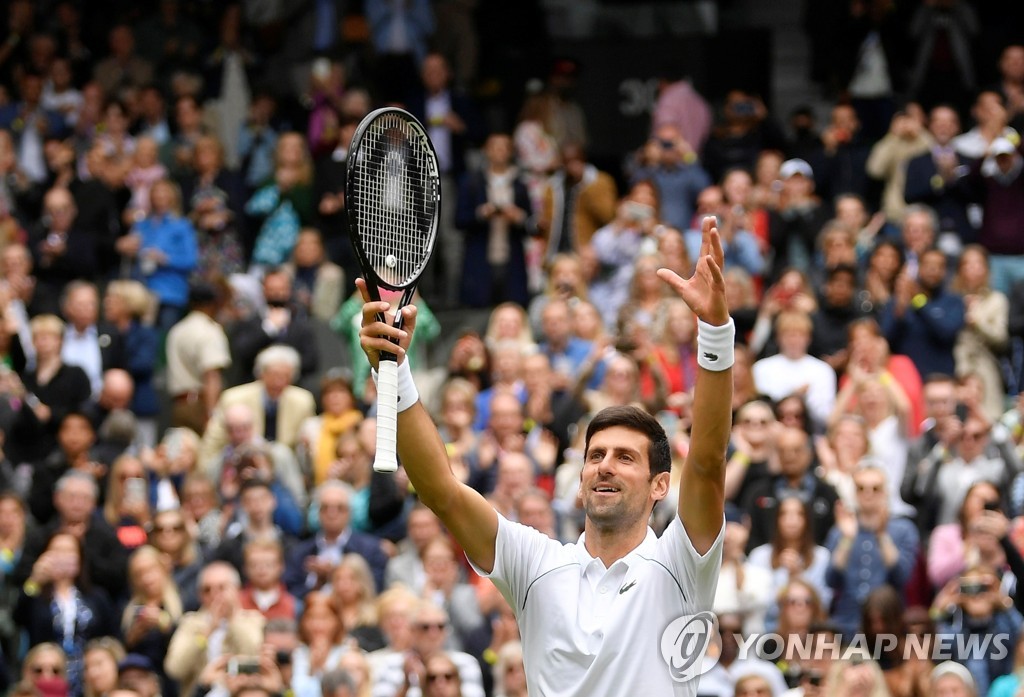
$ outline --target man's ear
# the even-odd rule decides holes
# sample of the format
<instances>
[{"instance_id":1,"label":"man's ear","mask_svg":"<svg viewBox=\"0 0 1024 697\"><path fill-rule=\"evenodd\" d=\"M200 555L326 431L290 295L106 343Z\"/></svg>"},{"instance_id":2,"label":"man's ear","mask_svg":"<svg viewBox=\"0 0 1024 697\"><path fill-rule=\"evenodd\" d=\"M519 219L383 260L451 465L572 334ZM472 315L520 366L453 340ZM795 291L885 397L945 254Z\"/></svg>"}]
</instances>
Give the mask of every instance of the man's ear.
<instances>
[{"instance_id":1,"label":"man's ear","mask_svg":"<svg viewBox=\"0 0 1024 697\"><path fill-rule=\"evenodd\" d=\"M655 500L659 501L665 498L668 494L670 487L670 472L660 472L653 477L652 482L652 494Z\"/></svg>"}]
</instances>

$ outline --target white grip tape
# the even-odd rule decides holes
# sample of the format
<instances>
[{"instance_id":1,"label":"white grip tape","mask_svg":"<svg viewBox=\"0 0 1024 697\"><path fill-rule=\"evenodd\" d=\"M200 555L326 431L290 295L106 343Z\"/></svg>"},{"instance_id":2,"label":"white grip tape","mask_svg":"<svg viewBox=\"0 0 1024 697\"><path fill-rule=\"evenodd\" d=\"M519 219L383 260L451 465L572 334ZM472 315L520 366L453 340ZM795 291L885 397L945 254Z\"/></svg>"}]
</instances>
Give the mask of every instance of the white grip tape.
<instances>
[{"instance_id":1,"label":"white grip tape","mask_svg":"<svg viewBox=\"0 0 1024 697\"><path fill-rule=\"evenodd\" d=\"M373 467L376 472L391 473L397 471L397 411L398 389L398 367L395 361L381 360L379 366L379 374L377 378L377 418L376 453Z\"/></svg>"},{"instance_id":2,"label":"white grip tape","mask_svg":"<svg viewBox=\"0 0 1024 697\"><path fill-rule=\"evenodd\" d=\"M697 361L699 366L710 371L723 371L732 367L734 362L735 328L734 322L730 316L728 323L718 326L710 325L698 319L697 346Z\"/></svg>"}]
</instances>

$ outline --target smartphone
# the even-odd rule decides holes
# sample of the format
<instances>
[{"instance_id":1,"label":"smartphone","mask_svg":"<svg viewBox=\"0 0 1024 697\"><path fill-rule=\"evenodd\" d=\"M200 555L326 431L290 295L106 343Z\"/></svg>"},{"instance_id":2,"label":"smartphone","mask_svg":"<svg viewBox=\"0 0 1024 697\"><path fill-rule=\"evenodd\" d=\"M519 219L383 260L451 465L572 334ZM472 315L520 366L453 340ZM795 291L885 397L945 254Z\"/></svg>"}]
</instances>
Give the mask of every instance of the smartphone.
<instances>
[{"instance_id":1,"label":"smartphone","mask_svg":"<svg viewBox=\"0 0 1024 697\"><path fill-rule=\"evenodd\" d=\"M125 501L142 502L146 502L146 479L138 477L133 477L125 480L123 497Z\"/></svg>"},{"instance_id":2,"label":"smartphone","mask_svg":"<svg viewBox=\"0 0 1024 697\"><path fill-rule=\"evenodd\" d=\"M260 670L260 662L258 657L254 656L237 656L230 659L228 663L228 674L233 676L258 674Z\"/></svg>"},{"instance_id":3,"label":"smartphone","mask_svg":"<svg viewBox=\"0 0 1024 697\"><path fill-rule=\"evenodd\" d=\"M1001 510L999 501L986 501L983 506L984 510L997 512Z\"/></svg>"}]
</instances>

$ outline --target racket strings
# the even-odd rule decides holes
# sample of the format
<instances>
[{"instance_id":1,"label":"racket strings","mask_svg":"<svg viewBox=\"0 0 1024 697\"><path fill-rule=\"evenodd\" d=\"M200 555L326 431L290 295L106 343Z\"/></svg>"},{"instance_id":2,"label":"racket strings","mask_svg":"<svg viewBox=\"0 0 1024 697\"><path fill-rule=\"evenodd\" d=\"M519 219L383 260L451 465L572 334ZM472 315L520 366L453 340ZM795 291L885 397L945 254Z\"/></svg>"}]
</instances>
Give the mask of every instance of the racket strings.
<instances>
[{"instance_id":1,"label":"racket strings","mask_svg":"<svg viewBox=\"0 0 1024 697\"><path fill-rule=\"evenodd\" d=\"M383 282L397 286L406 286L417 277L429 255L433 221L437 203L436 180L432 177L429 159L434 156L422 142L421 137L405 120L395 116L387 116L373 123L364 135L356 173L359 232L367 258Z\"/></svg>"}]
</instances>

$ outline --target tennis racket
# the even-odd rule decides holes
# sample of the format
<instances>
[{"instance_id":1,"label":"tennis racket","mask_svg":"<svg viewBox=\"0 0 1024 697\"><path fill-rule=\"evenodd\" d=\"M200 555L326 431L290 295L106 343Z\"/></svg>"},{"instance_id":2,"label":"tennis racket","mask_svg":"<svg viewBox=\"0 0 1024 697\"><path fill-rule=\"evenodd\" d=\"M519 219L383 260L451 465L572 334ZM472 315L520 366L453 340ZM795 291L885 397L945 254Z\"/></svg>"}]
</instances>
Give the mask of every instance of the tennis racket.
<instances>
[{"instance_id":1,"label":"tennis racket","mask_svg":"<svg viewBox=\"0 0 1024 697\"><path fill-rule=\"evenodd\" d=\"M399 108L388 107L373 111L362 120L353 136L347 161L345 195L350 237L372 301L388 300L394 308L393 297L400 295L394 326L401 325L401 309L410 303L419 277L427 264L435 244L441 201L439 170L436 154L424 128L414 116ZM382 353L380 357L377 402L377 444L374 467L377 472L394 472L397 468L397 363L395 354Z\"/></svg>"}]
</instances>

